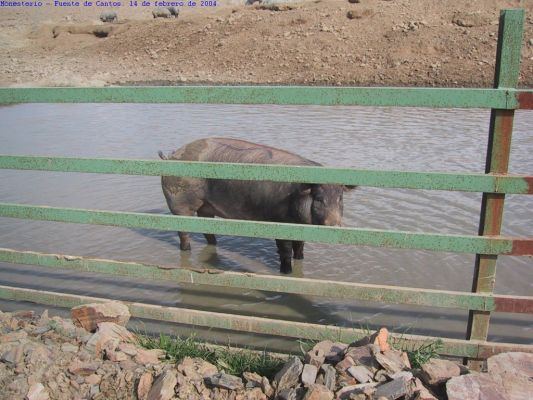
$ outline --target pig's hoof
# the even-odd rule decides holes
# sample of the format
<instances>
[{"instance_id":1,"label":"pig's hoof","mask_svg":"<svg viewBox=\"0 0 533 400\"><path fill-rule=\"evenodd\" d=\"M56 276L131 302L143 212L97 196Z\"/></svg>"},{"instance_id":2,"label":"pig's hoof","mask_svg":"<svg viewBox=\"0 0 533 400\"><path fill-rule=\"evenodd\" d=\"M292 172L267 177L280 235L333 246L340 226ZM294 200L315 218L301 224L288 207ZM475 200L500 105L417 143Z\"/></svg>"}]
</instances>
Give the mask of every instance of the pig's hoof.
<instances>
[{"instance_id":1,"label":"pig's hoof","mask_svg":"<svg viewBox=\"0 0 533 400\"><path fill-rule=\"evenodd\" d=\"M191 250L191 246L190 243L186 243L188 244L180 244L180 249L183 251L189 251Z\"/></svg>"},{"instance_id":2,"label":"pig's hoof","mask_svg":"<svg viewBox=\"0 0 533 400\"><path fill-rule=\"evenodd\" d=\"M292 273L292 266L290 265L281 265L280 268L280 273L284 274L288 274Z\"/></svg>"}]
</instances>

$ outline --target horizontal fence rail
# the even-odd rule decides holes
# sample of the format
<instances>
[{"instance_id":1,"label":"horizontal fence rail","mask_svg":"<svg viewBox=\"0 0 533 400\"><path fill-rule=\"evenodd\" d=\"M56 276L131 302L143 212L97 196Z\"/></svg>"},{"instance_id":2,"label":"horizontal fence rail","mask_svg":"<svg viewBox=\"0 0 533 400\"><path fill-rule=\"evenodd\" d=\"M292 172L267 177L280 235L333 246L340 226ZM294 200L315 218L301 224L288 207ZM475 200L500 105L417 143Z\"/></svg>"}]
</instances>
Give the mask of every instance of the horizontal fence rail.
<instances>
[{"instance_id":1,"label":"horizontal fence rail","mask_svg":"<svg viewBox=\"0 0 533 400\"><path fill-rule=\"evenodd\" d=\"M323 87L293 86L162 86L156 87L55 88L0 88L0 104L27 103L183 103L214 104L268 104L291 105L344 105L445 108L488 108L509 109L532 108L531 90L520 90L512 88L479 89L443 88Z\"/></svg>"},{"instance_id":2,"label":"horizontal fence rail","mask_svg":"<svg viewBox=\"0 0 533 400\"><path fill-rule=\"evenodd\" d=\"M533 194L533 176L516 176L461 173L412 172L400 171L357 170L348 168L317 167L309 166L290 166L259 164L223 163L162 160L140 160L56 157L0 155L0 168L7 169L95 173L155 176L183 176L218 179L253 180L266 180L280 182L327 183L390 188L402 188L415 189L518 194Z\"/></svg>"},{"instance_id":3,"label":"horizontal fence rail","mask_svg":"<svg viewBox=\"0 0 533 400\"><path fill-rule=\"evenodd\" d=\"M520 239L501 237L483 237L471 235L459 235L424 233L324 226L283 223L222 219L114 211L107 211L0 203L0 216L6 217L64 222L174 231L178 231L291 240L298 240L334 244L350 244L407 249L427 250L460 253L479 253L497 255L533 255L533 239Z\"/></svg>"},{"instance_id":4,"label":"horizontal fence rail","mask_svg":"<svg viewBox=\"0 0 533 400\"><path fill-rule=\"evenodd\" d=\"M17 264L35 265L52 268L61 268L74 271L101 273L127 277L157 280L180 283L227 287L314 296L328 297L337 299L370 301L433 307L517 313L533 313L533 297L467 293L463 292L389 286L385 285L364 284L266 275L247 273L229 272L213 269L201 269L179 268L135 262L130 262L57 254L51 254L0 248L0 261Z\"/></svg>"},{"instance_id":5,"label":"horizontal fence rail","mask_svg":"<svg viewBox=\"0 0 533 400\"><path fill-rule=\"evenodd\" d=\"M169 307L131 302L124 302L129 308L131 315L135 317L211 328L313 340L322 340L334 337L340 341L348 343L366 336L369 332L360 329L335 327L323 325L230 314L226 314L181 308ZM108 299L19 288L0 286L0 299L20 301L27 301L69 308L83 304L110 301ZM516 351L533 352L533 346L505 343L495 343L480 341L452 339L447 338L442 340L443 347L438 350L442 354L453 356L465 356L477 358L485 358L504 351ZM426 336L402 334L392 334L392 340L405 349L411 349L418 348L423 345L434 343L435 338Z\"/></svg>"}]
</instances>

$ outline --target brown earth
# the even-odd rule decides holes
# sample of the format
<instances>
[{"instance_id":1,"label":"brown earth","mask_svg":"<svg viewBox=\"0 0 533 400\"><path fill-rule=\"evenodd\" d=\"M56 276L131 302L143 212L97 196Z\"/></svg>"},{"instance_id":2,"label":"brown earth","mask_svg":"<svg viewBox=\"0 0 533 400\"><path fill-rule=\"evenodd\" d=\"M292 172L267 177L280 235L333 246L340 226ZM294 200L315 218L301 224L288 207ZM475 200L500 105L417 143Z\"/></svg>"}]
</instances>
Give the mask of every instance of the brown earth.
<instances>
[{"instance_id":1,"label":"brown earth","mask_svg":"<svg viewBox=\"0 0 533 400\"><path fill-rule=\"evenodd\" d=\"M102 9L97 7L43 8L3 8L0 14L0 86L91 86L153 83L157 84L192 83L295 84L322 85L488 87L492 86L498 27L499 9L521 7L526 9L525 32L522 51L520 87L533 87L533 1L471 0L444 1L424 0L361 0L356 5L344 0L316 0L279 7L279 11L263 9L259 6L229 5L210 8L183 7L178 19L152 19L151 8L131 8L126 6L118 9L119 23L104 28L98 17Z\"/></svg>"}]
</instances>

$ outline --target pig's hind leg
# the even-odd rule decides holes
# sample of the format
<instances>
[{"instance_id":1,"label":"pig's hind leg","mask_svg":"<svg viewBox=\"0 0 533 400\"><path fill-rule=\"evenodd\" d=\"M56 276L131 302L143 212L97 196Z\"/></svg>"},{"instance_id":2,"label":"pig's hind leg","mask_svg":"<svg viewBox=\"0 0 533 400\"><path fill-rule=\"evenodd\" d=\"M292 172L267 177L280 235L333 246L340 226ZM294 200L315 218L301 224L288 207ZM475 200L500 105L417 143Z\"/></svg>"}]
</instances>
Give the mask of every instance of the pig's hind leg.
<instances>
[{"instance_id":1,"label":"pig's hind leg","mask_svg":"<svg viewBox=\"0 0 533 400\"><path fill-rule=\"evenodd\" d=\"M198 208L197 214L199 217L214 218L215 214L212 209L208 205L204 204L199 210ZM208 244L211 245L216 245L217 243L216 238L214 234L209 234L205 233L204 236L206 239Z\"/></svg>"}]
</instances>

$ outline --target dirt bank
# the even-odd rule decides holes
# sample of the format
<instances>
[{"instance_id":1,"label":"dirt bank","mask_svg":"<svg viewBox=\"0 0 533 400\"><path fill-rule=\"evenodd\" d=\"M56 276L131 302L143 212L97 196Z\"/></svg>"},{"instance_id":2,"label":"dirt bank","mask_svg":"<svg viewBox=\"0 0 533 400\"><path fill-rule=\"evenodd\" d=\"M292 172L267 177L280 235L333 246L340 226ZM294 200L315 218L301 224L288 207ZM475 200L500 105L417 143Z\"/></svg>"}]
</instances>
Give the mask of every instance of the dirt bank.
<instances>
[{"instance_id":1,"label":"dirt bank","mask_svg":"<svg viewBox=\"0 0 533 400\"><path fill-rule=\"evenodd\" d=\"M183 7L178 19L154 19L151 14L152 8L123 6L117 9L120 22L103 30L98 17L103 8L81 7L3 8L0 17L0 86L20 86L35 85L52 86L156 83L269 84L432 86L463 86L486 87L492 85L497 36L499 9L521 7L526 9L525 31L521 66L520 87L533 87L533 1L459 0L454 2L419 0L363 0L353 5L346 0L319 0L283 7L278 11L262 9L258 6L230 5L207 8Z\"/></svg>"}]
</instances>

